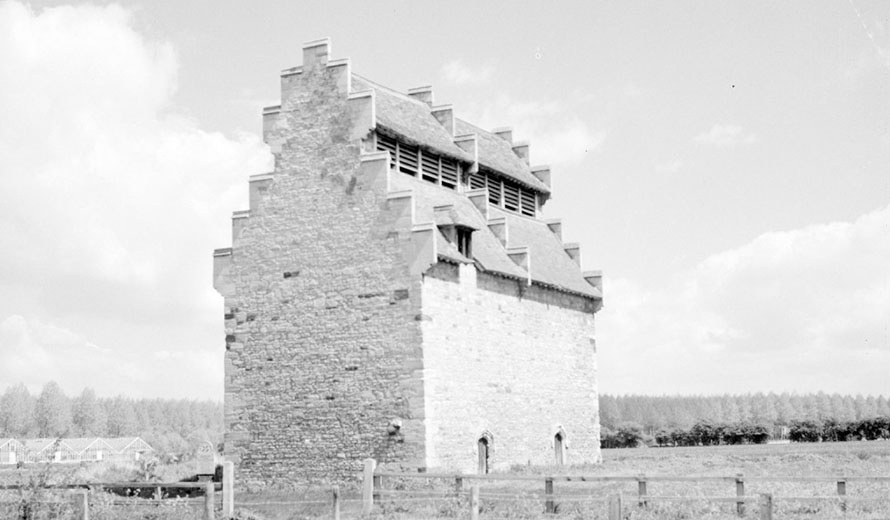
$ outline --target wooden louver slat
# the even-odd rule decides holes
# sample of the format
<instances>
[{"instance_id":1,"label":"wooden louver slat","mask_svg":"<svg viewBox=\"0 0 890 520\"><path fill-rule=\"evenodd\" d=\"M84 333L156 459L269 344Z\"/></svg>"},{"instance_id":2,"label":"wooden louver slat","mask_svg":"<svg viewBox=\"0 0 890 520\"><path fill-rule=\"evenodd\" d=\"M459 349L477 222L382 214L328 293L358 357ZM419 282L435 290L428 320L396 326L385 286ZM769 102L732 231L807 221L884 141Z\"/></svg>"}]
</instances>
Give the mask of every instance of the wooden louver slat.
<instances>
[{"instance_id":1,"label":"wooden louver slat","mask_svg":"<svg viewBox=\"0 0 890 520\"><path fill-rule=\"evenodd\" d=\"M502 180L489 177L487 179L487 185L489 193L489 203L500 208L501 202Z\"/></svg>"},{"instance_id":2,"label":"wooden louver slat","mask_svg":"<svg viewBox=\"0 0 890 520\"><path fill-rule=\"evenodd\" d=\"M414 176L416 176L418 172L418 160L419 148L405 144L400 142L398 145L398 156L399 170L404 173Z\"/></svg>"},{"instance_id":3,"label":"wooden louver slat","mask_svg":"<svg viewBox=\"0 0 890 520\"><path fill-rule=\"evenodd\" d=\"M390 152L390 167L394 169L397 159L397 144L396 140L388 136L380 134L377 134L377 150L386 151Z\"/></svg>"},{"instance_id":4,"label":"wooden louver slat","mask_svg":"<svg viewBox=\"0 0 890 520\"><path fill-rule=\"evenodd\" d=\"M521 213L524 215L534 217L536 213L536 197L535 193L527 189L520 189L521 203Z\"/></svg>"},{"instance_id":5,"label":"wooden louver slat","mask_svg":"<svg viewBox=\"0 0 890 520\"><path fill-rule=\"evenodd\" d=\"M486 180L483 174L475 174L471 175L469 181L471 189L484 189L486 186Z\"/></svg>"},{"instance_id":6,"label":"wooden louver slat","mask_svg":"<svg viewBox=\"0 0 890 520\"><path fill-rule=\"evenodd\" d=\"M439 175L439 157L428 152L422 152L422 179L434 183L438 183Z\"/></svg>"},{"instance_id":7,"label":"wooden louver slat","mask_svg":"<svg viewBox=\"0 0 890 520\"><path fill-rule=\"evenodd\" d=\"M519 211L520 197L518 186L508 183L504 183L504 208L513 211Z\"/></svg>"},{"instance_id":8,"label":"wooden louver slat","mask_svg":"<svg viewBox=\"0 0 890 520\"><path fill-rule=\"evenodd\" d=\"M441 183L442 185L451 189L456 189L458 182L458 164L454 161L449 159L441 158Z\"/></svg>"}]
</instances>

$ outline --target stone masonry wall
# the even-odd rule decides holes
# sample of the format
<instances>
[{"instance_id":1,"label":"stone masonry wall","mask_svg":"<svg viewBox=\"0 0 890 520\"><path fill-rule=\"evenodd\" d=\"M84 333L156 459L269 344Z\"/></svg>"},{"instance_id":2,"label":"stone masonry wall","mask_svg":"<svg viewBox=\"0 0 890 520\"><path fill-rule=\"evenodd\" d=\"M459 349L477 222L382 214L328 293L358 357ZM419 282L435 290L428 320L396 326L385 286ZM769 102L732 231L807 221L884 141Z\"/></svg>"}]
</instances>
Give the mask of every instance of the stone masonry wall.
<instances>
[{"instance_id":1,"label":"stone masonry wall","mask_svg":"<svg viewBox=\"0 0 890 520\"><path fill-rule=\"evenodd\" d=\"M566 437L566 462L571 464L600 462L593 303L568 294L486 274L477 274L474 266L457 266L439 263L424 278L422 291L426 410L427 465L432 468L445 468L475 473L477 469L477 440L486 432L493 437L489 461L493 470L507 469L514 464L555 464L554 436L562 428Z\"/></svg>"},{"instance_id":2,"label":"stone masonry wall","mask_svg":"<svg viewBox=\"0 0 890 520\"><path fill-rule=\"evenodd\" d=\"M225 455L237 464L238 484L245 487L284 486L356 477L364 457L423 465L425 443L420 324L415 318L420 312L420 276L410 274L405 253L411 230L395 230L396 215L386 201L385 168L370 168L360 162L361 141L356 138L356 114L347 97L349 66L333 67L311 62L299 73L283 74L281 112L267 116L265 137L275 153L275 173L259 194L247 220L237 228L226 278L218 285L232 288L225 294L226 334ZM395 431L390 427L394 420L402 425Z\"/></svg>"}]
</instances>

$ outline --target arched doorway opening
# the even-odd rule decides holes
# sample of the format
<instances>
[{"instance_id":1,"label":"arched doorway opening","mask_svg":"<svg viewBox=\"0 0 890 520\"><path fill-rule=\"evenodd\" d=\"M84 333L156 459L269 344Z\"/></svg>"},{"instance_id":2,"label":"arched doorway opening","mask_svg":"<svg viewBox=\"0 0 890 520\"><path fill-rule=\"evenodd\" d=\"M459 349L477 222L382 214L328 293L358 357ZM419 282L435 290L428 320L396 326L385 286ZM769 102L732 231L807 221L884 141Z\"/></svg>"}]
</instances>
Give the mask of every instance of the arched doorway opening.
<instances>
[{"instance_id":1,"label":"arched doorway opening","mask_svg":"<svg viewBox=\"0 0 890 520\"><path fill-rule=\"evenodd\" d=\"M477 442L478 460L478 464L477 468L479 474L485 474L489 473L489 457L490 447L488 439L484 437L480 437Z\"/></svg>"},{"instance_id":2,"label":"arched doorway opening","mask_svg":"<svg viewBox=\"0 0 890 520\"><path fill-rule=\"evenodd\" d=\"M564 433L560 431L555 434L554 439L554 446L555 464L559 466L565 465L565 440Z\"/></svg>"}]
</instances>

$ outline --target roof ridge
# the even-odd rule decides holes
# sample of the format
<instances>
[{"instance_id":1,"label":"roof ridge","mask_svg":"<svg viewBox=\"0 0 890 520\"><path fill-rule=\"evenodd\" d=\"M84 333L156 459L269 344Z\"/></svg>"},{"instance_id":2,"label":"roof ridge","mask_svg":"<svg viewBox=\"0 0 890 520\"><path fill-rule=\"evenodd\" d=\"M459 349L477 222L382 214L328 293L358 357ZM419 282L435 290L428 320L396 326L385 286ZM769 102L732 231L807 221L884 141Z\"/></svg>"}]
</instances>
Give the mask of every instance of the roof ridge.
<instances>
[{"instance_id":1,"label":"roof ridge","mask_svg":"<svg viewBox=\"0 0 890 520\"><path fill-rule=\"evenodd\" d=\"M402 99L416 103L421 106L429 108L429 105L405 93L400 92L392 88L380 84L356 73L352 73L352 76L370 84L373 88L382 90L388 93L399 97Z\"/></svg>"}]
</instances>

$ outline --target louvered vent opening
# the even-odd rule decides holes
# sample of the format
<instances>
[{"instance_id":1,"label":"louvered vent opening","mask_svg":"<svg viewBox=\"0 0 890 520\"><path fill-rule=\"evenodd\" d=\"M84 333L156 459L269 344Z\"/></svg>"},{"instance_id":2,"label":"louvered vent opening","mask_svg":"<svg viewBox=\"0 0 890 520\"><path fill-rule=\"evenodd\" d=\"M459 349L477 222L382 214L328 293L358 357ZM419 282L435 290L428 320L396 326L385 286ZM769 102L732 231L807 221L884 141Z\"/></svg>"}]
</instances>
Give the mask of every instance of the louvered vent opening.
<instances>
[{"instance_id":1,"label":"louvered vent opening","mask_svg":"<svg viewBox=\"0 0 890 520\"><path fill-rule=\"evenodd\" d=\"M520 189L521 199L521 213L524 215L534 217L536 213L536 197L535 193L529 190L525 189Z\"/></svg>"},{"instance_id":2,"label":"louvered vent opening","mask_svg":"<svg viewBox=\"0 0 890 520\"><path fill-rule=\"evenodd\" d=\"M395 168L397 157L397 141L391 137L379 134L377 136L377 149L381 151L388 151L390 154L390 167Z\"/></svg>"},{"instance_id":3,"label":"louvered vent opening","mask_svg":"<svg viewBox=\"0 0 890 520\"><path fill-rule=\"evenodd\" d=\"M518 211L520 204L520 191L518 187L512 184L504 183L504 208L511 211Z\"/></svg>"},{"instance_id":4,"label":"louvered vent opening","mask_svg":"<svg viewBox=\"0 0 890 520\"><path fill-rule=\"evenodd\" d=\"M422 179L434 183L438 183L439 171L439 159L438 157L427 152L422 152Z\"/></svg>"},{"instance_id":5,"label":"louvered vent opening","mask_svg":"<svg viewBox=\"0 0 890 520\"><path fill-rule=\"evenodd\" d=\"M441 160L441 184L446 187L452 189L456 189L458 184L458 166L456 161L443 158Z\"/></svg>"},{"instance_id":6,"label":"louvered vent opening","mask_svg":"<svg viewBox=\"0 0 890 520\"><path fill-rule=\"evenodd\" d=\"M469 180L470 188L473 189L484 189L486 186L486 181L483 175L476 174L471 176Z\"/></svg>"},{"instance_id":7,"label":"louvered vent opening","mask_svg":"<svg viewBox=\"0 0 890 520\"><path fill-rule=\"evenodd\" d=\"M489 203L497 207L501 207L501 198L502 184L499 180L488 177L487 180L487 185L489 193Z\"/></svg>"},{"instance_id":8,"label":"louvered vent opening","mask_svg":"<svg viewBox=\"0 0 890 520\"><path fill-rule=\"evenodd\" d=\"M404 173L414 176L416 176L418 172L419 152L419 148L402 143L398 143L399 165L399 170Z\"/></svg>"},{"instance_id":9,"label":"louvered vent opening","mask_svg":"<svg viewBox=\"0 0 890 520\"><path fill-rule=\"evenodd\" d=\"M455 160L442 157L436 154L402 142L383 134L377 134L377 150L390 152L391 158L391 167L412 176L419 176L424 180L454 190L458 187L460 175L459 163Z\"/></svg>"}]
</instances>

